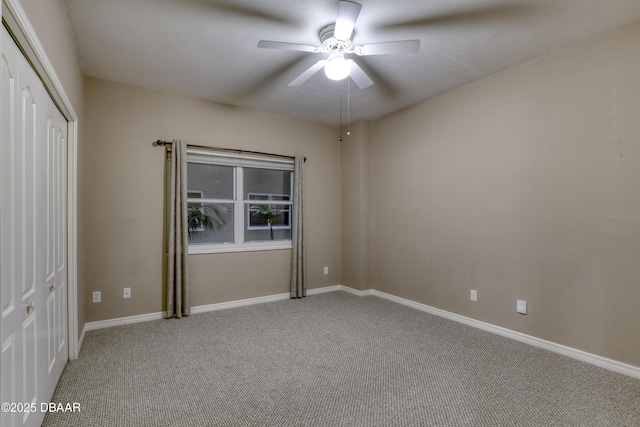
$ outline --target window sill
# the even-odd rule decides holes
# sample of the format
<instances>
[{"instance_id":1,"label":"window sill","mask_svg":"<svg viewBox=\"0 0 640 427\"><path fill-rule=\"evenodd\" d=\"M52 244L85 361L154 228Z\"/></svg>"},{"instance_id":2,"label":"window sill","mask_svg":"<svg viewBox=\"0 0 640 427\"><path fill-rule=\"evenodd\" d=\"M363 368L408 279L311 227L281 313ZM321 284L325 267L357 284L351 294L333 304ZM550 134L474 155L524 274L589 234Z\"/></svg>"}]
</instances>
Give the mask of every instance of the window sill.
<instances>
[{"instance_id":1,"label":"window sill","mask_svg":"<svg viewBox=\"0 0 640 427\"><path fill-rule=\"evenodd\" d=\"M279 241L249 242L249 243L238 244L234 243L218 244L197 244L189 245L188 251L190 255L201 254L219 253L242 252L291 249L293 243L289 240L281 240Z\"/></svg>"}]
</instances>

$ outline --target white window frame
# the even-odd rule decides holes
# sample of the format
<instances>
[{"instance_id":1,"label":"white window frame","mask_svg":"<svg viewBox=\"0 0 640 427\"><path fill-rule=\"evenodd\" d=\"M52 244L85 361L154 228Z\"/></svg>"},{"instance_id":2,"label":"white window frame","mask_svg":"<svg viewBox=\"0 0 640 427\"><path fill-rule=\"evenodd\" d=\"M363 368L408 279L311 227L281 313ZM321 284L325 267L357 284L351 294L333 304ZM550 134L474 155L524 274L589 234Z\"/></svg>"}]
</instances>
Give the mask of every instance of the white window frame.
<instances>
[{"instance_id":1,"label":"white window frame","mask_svg":"<svg viewBox=\"0 0 640 427\"><path fill-rule=\"evenodd\" d=\"M271 250L292 249L292 243L290 239L284 240L244 241L244 229L248 214L249 205L267 201L269 205L280 204L291 206L291 215L294 208L292 200L287 201L269 200L244 200L244 181L243 176L244 168L248 167L289 171L293 172L293 159L270 158L230 153L211 152L206 150L191 149L187 151L187 162L230 166L234 167L234 200L222 199L188 198L188 203L207 203L211 204L222 203L228 204L233 202L234 210L234 242L216 243L201 243L189 244L189 254L199 254ZM281 228L291 228L283 226L275 226L274 229ZM187 190L192 193L199 190Z\"/></svg>"}]
</instances>

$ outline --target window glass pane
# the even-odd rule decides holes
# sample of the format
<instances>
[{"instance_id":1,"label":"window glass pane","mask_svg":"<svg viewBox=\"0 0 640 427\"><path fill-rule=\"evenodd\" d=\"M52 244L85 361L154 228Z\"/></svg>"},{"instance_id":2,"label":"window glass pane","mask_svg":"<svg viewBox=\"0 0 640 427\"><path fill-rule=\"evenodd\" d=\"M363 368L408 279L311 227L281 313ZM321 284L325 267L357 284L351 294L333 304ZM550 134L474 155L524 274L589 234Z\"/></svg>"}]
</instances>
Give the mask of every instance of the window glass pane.
<instances>
[{"instance_id":1,"label":"window glass pane","mask_svg":"<svg viewBox=\"0 0 640 427\"><path fill-rule=\"evenodd\" d=\"M292 173L288 171L266 169L250 168L244 168L244 196L245 200L291 200L291 187Z\"/></svg>"},{"instance_id":2,"label":"window glass pane","mask_svg":"<svg viewBox=\"0 0 640 427\"><path fill-rule=\"evenodd\" d=\"M188 162L188 174L187 178L188 186L188 198L228 199L233 201L234 183L234 168L231 166L225 166Z\"/></svg>"},{"instance_id":3,"label":"window glass pane","mask_svg":"<svg viewBox=\"0 0 640 427\"><path fill-rule=\"evenodd\" d=\"M282 240L291 240L291 205L257 204L246 204L245 241Z\"/></svg>"},{"instance_id":4,"label":"window glass pane","mask_svg":"<svg viewBox=\"0 0 640 427\"><path fill-rule=\"evenodd\" d=\"M189 244L208 243L223 243L234 242L233 208L233 204L210 204L188 203L188 222Z\"/></svg>"}]
</instances>

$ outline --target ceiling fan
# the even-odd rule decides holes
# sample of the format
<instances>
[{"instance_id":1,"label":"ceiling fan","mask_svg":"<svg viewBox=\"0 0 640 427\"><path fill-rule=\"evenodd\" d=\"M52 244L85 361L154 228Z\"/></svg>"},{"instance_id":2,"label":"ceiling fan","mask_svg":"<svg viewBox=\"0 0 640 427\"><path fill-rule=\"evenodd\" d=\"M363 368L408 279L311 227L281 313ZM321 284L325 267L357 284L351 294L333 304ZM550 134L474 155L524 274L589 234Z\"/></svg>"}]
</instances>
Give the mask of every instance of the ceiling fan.
<instances>
[{"instance_id":1,"label":"ceiling fan","mask_svg":"<svg viewBox=\"0 0 640 427\"><path fill-rule=\"evenodd\" d=\"M261 40L257 45L261 48L300 51L312 53L324 53L329 55L325 58L318 61L287 85L293 87L299 87L323 68L327 77L333 80L342 80L350 76L361 90L373 85L373 81L353 59L345 58L345 54L354 54L358 56L413 53L417 53L420 48L420 40L408 40L377 43L353 46L354 28L362 7L359 3L343 0L338 3L338 11L335 24L330 24L322 28L319 33L321 45L317 46L302 44Z\"/></svg>"}]
</instances>

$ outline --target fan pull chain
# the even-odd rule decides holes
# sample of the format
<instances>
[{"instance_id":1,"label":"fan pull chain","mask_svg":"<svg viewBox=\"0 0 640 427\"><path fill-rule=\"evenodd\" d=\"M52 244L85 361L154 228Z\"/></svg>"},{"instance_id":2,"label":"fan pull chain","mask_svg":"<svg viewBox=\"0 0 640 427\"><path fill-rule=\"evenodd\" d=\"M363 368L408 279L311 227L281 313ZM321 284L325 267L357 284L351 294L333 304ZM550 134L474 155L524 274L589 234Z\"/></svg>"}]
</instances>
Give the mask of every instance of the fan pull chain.
<instances>
[{"instance_id":1,"label":"fan pull chain","mask_svg":"<svg viewBox=\"0 0 640 427\"><path fill-rule=\"evenodd\" d=\"M339 140L341 143L343 139L342 134L342 95L340 92L339 105L339 115L340 113L339 120Z\"/></svg>"},{"instance_id":2,"label":"fan pull chain","mask_svg":"<svg viewBox=\"0 0 640 427\"><path fill-rule=\"evenodd\" d=\"M347 130L346 135L349 136L350 134L350 78L347 77Z\"/></svg>"}]
</instances>

